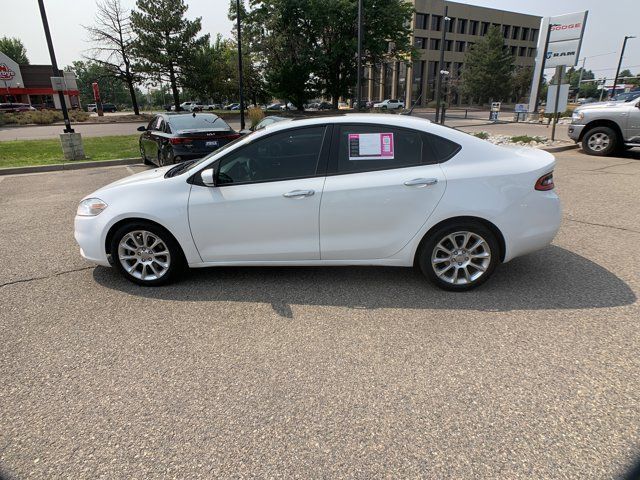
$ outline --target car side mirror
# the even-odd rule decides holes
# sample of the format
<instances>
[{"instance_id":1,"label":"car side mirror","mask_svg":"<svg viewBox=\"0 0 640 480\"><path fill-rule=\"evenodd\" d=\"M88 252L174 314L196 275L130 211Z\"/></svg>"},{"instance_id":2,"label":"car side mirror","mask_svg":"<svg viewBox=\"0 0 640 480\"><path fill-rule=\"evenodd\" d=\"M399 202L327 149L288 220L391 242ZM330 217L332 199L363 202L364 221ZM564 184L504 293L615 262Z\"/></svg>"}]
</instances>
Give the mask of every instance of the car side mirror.
<instances>
[{"instance_id":1,"label":"car side mirror","mask_svg":"<svg viewBox=\"0 0 640 480\"><path fill-rule=\"evenodd\" d=\"M200 173L201 179L204 185L207 186L211 187L215 186L215 179L214 170L213 168L209 168L204 170Z\"/></svg>"},{"instance_id":2,"label":"car side mirror","mask_svg":"<svg viewBox=\"0 0 640 480\"><path fill-rule=\"evenodd\" d=\"M242 131L241 129L239 133L242 135L246 135L252 133L252 130L250 129L243 129Z\"/></svg>"},{"instance_id":3,"label":"car side mirror","mask_svg":"<svg viewBox=\"0 0 640 480\"><path fill-rule=\"evenodd\" d=\"M143 132L147 130L145 126L139 126L137 129L137 131Z\"/></svg>"}]
</instances>

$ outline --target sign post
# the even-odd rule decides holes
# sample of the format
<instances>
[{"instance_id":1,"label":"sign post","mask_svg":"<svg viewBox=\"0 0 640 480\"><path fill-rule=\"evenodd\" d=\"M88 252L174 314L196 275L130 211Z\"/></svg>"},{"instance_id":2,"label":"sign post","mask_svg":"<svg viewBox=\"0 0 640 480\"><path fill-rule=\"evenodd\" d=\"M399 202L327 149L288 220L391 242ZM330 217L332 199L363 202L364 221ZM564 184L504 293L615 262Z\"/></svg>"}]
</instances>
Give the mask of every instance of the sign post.
<instances>
[{"instance_id":1,"label":"sign post","mask_svg":"<svg viewBox=\"0 0 640 480\"><path fill-rule=\"evenodd\" d=\"M555 139L555 135L556 127L559 115L559 111L560 94L562 85L562 81L565 67L562 65L556 66L556 80L557 86L555 94L554 105L553 113L554 111L551 139L553 142Z\"/></svg>"},{"instance_id":2,"label":"sign post","mask_svg":"<svg viewBox=\"0 0 640 480\"><path fill-rule=\"evenodd\" d=\"M99 86L97 82L93 82L92 84L92 88L95 102L96 102L96 110L99 117L104 116L103 107L101 100L99 89Z\"/></svg>"}]
</instances>

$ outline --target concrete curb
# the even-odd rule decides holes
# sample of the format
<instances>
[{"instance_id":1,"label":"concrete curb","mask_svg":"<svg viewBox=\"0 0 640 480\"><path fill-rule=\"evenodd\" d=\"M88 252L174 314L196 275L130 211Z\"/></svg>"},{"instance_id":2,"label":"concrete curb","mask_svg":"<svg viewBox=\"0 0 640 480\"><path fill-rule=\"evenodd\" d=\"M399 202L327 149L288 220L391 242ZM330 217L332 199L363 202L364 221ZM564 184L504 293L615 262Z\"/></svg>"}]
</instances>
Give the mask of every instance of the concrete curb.
<instances>
[{"instance_id":1,"label":"concrete curb","mask_svg":"<svg viewBox=\"0 0 640 480\"><path fill-rule=\"evenodd\" d=\"M551 147L543 148L541 149L551 153L556 153L570 150L579 148L577 144L570 144L572 145L567 145Z\"/></svg>"},{"instance_id":2,"label":"concrete curb","mask_svg":"<svg viewBox=\"0 0 640 480\"><path fill-rule=\"evenodd\" d=\"M0 168L0 176L5 175L25 174L34 173L59 171L68 170L74 170L90 168L139 164L141 163L141 158L124 158L126 159L121 159L98 161L88 161L84 162L78 161L60 164L56 164L36 166L14 167Z\"/></svg>"}]
</instances>

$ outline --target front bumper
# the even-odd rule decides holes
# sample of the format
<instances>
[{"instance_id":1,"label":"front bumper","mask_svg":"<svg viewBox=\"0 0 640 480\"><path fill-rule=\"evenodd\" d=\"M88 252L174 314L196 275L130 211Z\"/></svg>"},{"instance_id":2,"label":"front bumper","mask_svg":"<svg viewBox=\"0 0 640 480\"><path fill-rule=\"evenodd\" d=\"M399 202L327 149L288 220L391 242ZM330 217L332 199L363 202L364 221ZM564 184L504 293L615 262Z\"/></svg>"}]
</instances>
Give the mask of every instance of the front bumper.
<instances>
[{"instance_id":1,"label":"front bumper","mask_svg":"<svg viewBox=\"0 0 640 480\"><path fill-rule=\"evenodd\" d=\"M74 223L74 236L76 241L80 247L80 252L83 258L93 263L105 266L110 266L106 253L105 244L105 238L102 237L102 231L104 233L105 221L100 219L100 215L95 216L76 216Z\"/></svg>"},{"instance_id":2,"label":"front bumper","mask_svg":"<svg viewBox=\"0 0 640 480\"><path fill-rule=\"evenodd\" d=\"M586 125L576 124L570 124L568 128L568 137L577 142L581 139L581 134L585 126Z\"/></svg>"}]
</instances>

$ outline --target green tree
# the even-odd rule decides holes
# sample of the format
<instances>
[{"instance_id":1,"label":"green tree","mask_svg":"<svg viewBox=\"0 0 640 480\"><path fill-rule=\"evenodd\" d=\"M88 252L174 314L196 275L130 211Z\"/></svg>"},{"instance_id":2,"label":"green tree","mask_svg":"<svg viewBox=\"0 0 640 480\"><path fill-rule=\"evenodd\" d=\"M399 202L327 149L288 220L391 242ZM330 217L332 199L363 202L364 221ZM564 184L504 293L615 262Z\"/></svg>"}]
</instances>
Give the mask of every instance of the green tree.
<instances>
[{"instance_id":1,"label":"green tree","mask_svg":"<svg viewBox=\"0 0 640 480\"><path fill-rule=\"evenodd\" d=\"M625 69L620 72L619 77L623 79L623 81L618 83L624 83L629 84L636 85L640 84L640 79L636 78L630 78L628 77L633 77L635 76L629 69Z\"/></svg>"},{"instance_id":2,"label":"green tree","mask_svg":"<svg viewBox=\"0 0 640 480\"><path fill-rule=\"evenodd\" d=\"M26 48L20 39L3 36L0 40L0 51L16 62L20 65L25 65L29 64L29 60L27 56Z\"/></svg>"},{"instance_id":3,"label":"green tree","mask_svg":"<svg viewBox=\"0 0 640 480\"><path fill-rule=\"evenodd\" d=\"M136 0L136 9L130 15L133 31L136 36L132 46L134 54L137 60L136 69L154 80L165 80L169 82L176 110L180 105L179 87L183 85L184 75L192 58L192 53L200 49L208 40L208 35L197 37L201 29L201 18L197 18L193 21L187 20L184 16L188 8L182 0Z\"/></svg>"},{"instance_id":4,"label":"green tree","mask_svg":"<svg viewBox=\"0 0 640 480\"><path fill-rule=\"evenodd\" d=\"M505 46L503 37L499 28L494 25L485 37L471 47L466 55L462 77L462 89L465 94L484 103L490 100L499 101L507 100L512 91L512 84L513 58Z\"/></svg>"},{"instance_id":5,"label":"green tree","mask_svg":"<svg viewBox=\"0 0 640 480\"><path fill-rule=\"evenodd\" d=\"M133 34L128 13L123 10L120 0L104 0L97 3L97 12L94 26L86 27L92 41L96 45L93 49L93 56L88 59L103 65L112 77L124 81L128 88L135 116L140 114L136 94L135 85L141 81L141 77L132 70L132 55L131 48L133 41Z\"/></svg>"},{"instance_id":6,"label":"green tree","mask_svg":"<svg viewBox=\"0 0 640 480\"><path fill-rule=\"evenodd\" d=\"M339 98L350 95L356 82L357 22L357 0L250 0L250 9L246 16L246 31L251 39L250 50L257 54L256 61L263 69L268 90L276 97L291 101L300 109L306 100L319 92L331 97L336 108ZM410 41L410 22L413 9L410 3L403 0L364 0L363 39L364 63L378 64L382 60L410 58L413 51Z\"/></svg>"},{"instance_id":7,"label":"green tree","mask_svg":"<svg viewBox=\"0 0 640 480\"><path fill-rule=\"evenodd\" d=\"M516 67L513 72L512 80L513 92L515 97L519 100L525 97L531 86L533 75L533 67Z\"/></svg>"},{"instance_id":8,"label":"green tree","mask_svg":"<svg viewBox=\"0 0 640 480\"><path fill-rule=\"evenodd\" d=\"M77 82L80 94L80 100L83 105L94 103L94 97L92 87L92 82L97 82L100 90L101 97L103 102L113 103L120 106L131 107L132 101L127 86L121 79L113 77L112 73L109 68L100 63L91 61L74 61L71 66L67 66L65 70L74 72L77 78Z\"/></svg>"}]
</instances>

